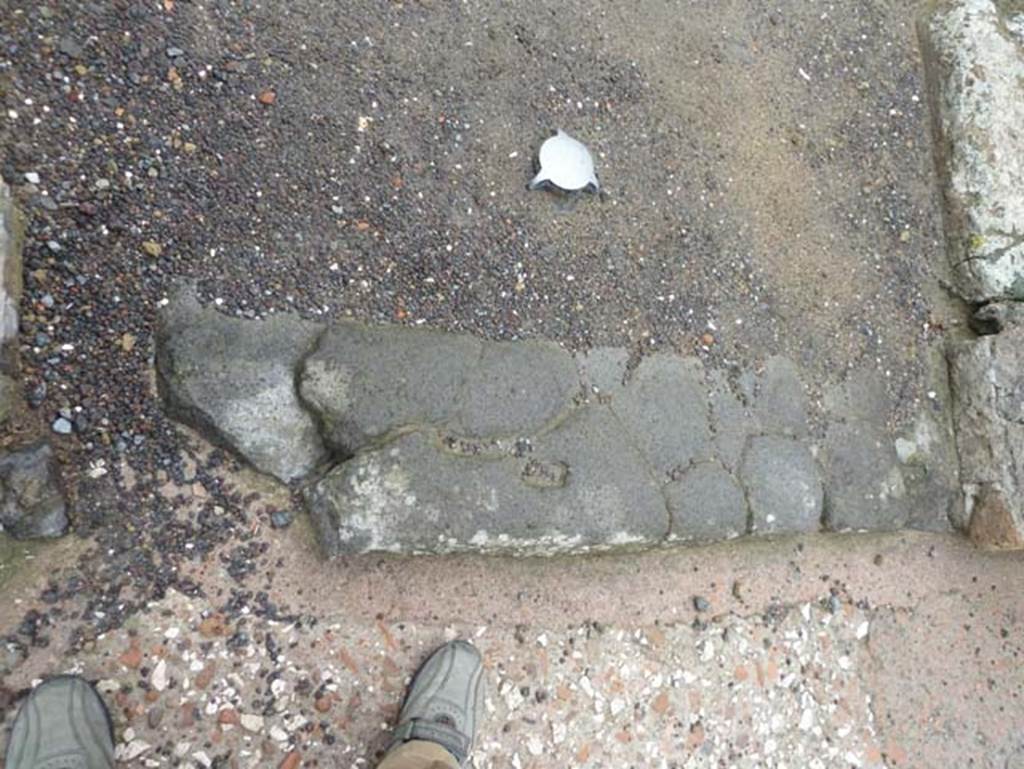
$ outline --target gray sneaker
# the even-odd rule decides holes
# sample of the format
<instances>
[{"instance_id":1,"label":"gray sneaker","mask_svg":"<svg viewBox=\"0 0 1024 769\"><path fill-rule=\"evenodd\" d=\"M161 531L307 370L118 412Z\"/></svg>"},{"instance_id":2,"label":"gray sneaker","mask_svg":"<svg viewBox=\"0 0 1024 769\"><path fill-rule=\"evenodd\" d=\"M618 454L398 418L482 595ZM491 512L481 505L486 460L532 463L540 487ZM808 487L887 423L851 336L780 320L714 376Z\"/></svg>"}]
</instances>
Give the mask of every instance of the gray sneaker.
<instances>
[{"instance_id":1,"label":"gray sneaker","mask_svg":"<svg viewBox=\"0 0 1024 769\"><path fill-rule=\"evenodd\" d=\"M436 650L421 667L408 691L393 738L392 747L411 740L424 740L439 744L455 757L460 765L465 764L472 749L483 696L483 668L480 654L474 646L465 641L453 641Z\"/></svg>"},{"instance_id":2,"label":"gray sneaker","mask_svg":"<svg viewBox=\"0 0 1024 769\"><path fill-rule=\"evenodd\" d=\"M115 766L113 732L109 712L98 694L88 682L78 676L57 676L46 681L33 690L21 707L14 721L5 757L5 769L111 769Z\"/></svg>"}]
</instances>

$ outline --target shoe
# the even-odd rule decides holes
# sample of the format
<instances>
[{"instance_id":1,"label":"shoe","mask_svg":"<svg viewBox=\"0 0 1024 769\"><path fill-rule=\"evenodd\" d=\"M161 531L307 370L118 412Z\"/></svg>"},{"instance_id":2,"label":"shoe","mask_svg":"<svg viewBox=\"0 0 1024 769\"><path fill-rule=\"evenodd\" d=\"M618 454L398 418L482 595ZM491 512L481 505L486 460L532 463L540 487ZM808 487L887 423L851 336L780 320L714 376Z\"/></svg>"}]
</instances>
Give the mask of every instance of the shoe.
<instances>
[{"instance_id":1,"label":"shoe","mask_svg":"<svg viewBox=\"0 0 1024 769\"><path fill-rule=\"evenodd\" d=\"M472 750L483 697L483 667L480 654L474 646L464 641L454 641L444 645L433 653L418 671L408 691L393 738L391 748L411 740L424 740L439 744L455 757L460 766L465 764Z\"/></svg>"},{"instance_id":2,"label":"shoe","mask_svg":"<svg viewBox=\"0 0 1024 769\"><path fill-rule=\"evenodd\" d=\"M5 757L5 769L115 769L113 730L109 713L101 698L89 683L77 676L57 676L46 681L34 689L22 705L14 721Z\"/></svg>"}]
</instances>

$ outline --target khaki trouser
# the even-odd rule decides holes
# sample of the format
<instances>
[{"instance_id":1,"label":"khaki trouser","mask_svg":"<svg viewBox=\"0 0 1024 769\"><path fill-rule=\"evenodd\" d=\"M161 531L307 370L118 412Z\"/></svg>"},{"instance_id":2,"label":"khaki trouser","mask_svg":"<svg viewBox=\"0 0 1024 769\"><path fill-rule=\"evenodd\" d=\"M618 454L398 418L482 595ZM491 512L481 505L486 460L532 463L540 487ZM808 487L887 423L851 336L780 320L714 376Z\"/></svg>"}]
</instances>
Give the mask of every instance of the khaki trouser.
<instances>
[{"instance_id":1,"label":"khaki trouser","mask_svg":"<svg viewBox=\"0 0 1024 769\"><path fill-rule=\"evenodd\" d=\"M378 765L378 769L460 769L455 757L435 742L413 740L400 745L388 752L382 762Z\"/></svg>"}]
</instances>

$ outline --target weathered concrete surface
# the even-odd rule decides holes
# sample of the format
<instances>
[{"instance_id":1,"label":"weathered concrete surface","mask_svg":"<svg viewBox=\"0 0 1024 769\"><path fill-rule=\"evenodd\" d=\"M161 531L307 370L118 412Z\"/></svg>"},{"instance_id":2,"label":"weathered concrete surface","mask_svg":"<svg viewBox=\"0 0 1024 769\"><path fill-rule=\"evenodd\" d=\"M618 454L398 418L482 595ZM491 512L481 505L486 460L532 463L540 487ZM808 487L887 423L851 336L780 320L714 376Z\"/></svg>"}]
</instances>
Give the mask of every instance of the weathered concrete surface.
<instances>
[{"instance_id":1,"label":"weathered concrete surface","mask_svg":"<svg viewBox=\"0 0 1024 769\"><path fill-rule=\"evenodd\" d=\"M119 750L142 752L130 765L213 762L276 767L294 750L305 766L374 766L388 743L407 679L433 647L454 636L471 639L485 655L488 701L473 761L479 769L562 769L581 766L703 769L708 766L891 769L1016 768L1022 742L1018 718L1024 682L1024 554L983 552L957 537L913 532L862 537L817 536L588 559L521 560L468 557L405 559L372 556L321 563L309 578L318 551L305 525L257 538L262 550L246 583L238 584L220 566L234 545L182 566L182 574L203 588L189 597L170 589L123 626L110 628L83 646L66 643L88 598L80 592L59 603L67 619L52 625L49 645L27 646L6 671L0 644L0 669L10 706L0 713L0 733L5 733L25 688L44 675L74 670L98 682L112 708ZM0 601L0 635L15 632L26 612L50 609L38 593L47 576L64 574L77 558L62 549L27 562ZM705 599L705 611L696 611L695 596Z\"/></svg>"},{"instance_id":2,"label":"weathered concrete surface","mask_svg":"<svg viewBox=\"0 0 1024 769\"><path fill-rule=\"evenodd\" d=\"M1014 326L999 334L962 342L953 347L950 354L951 380L954 391L954 413L964 495L964 514L971 537L979 543L999 547L1024 548L1024 327Z\"/></svg>"},{"instance_id":3,"label":"weathered concrete surface","mask_svg":"<svg viewBox=\"0 0 1024 769\"><path fill-rule=\"evenodd\" d=\"M218 442L240 451L256 468L287 482L306 476L328 455L312 417L300 405L293 381L300 359L312 350L320 330L317 326L282 315L259 323L230 318L210 309L203 309L189 292L181 290L162 312L158 337L157 369L161 390L172 413L179 419L198 428Z\"/></svg>"},{"instance_id":4,"label":"weathered concrete surface","mask_svg":"<svg viewBox=\"0 0 1024 769\"><path fill-rule=\"evenodd\" d=\"M788 534L830 529L950 528L947 513L957 492L955 465L945 461L943 437L922 414L916 425L895 433L885 422L888 400L884 381L867 373L851 376L814 408L797 364L774 355L757 371L727 372L709 368L695 357L656 352L630 365L626 350L606 347L574 355L549 342L498 342L442 332L347 322L327 327L281 317L260 323L227 318L180 294L165 309L157 356L161 385L173 411L230 447L260 471L304 484L304 496L328 555L370 552L443 553L469 551L540 555L728 539L745 534Z\"/></svg>"},{"instance_id":5,"label":"weathered concrete surface","mask_svg":"<svg viewBox=\"0 0 1024 769\"><path fill-rule=\"evenodd\" d=\"M68 519L52 451L47 443L39 443L0 456L0 529L18 539L49 538L62 536L68 529Z\"/></svg>"},{"instance_id":6,"label":"weathered concrete surface","mask_svg":"<svg viewBox=\"0 0 1024 769\"><path fill-rule=\"evenodd\" d=\"M975 302L1004 298L1024 299L1024 130L1024 11L1014 0L944 0L923 23L931 73L935 117L940 137L938 152L946 179L947 225L957 285L964 297Z\"/></svg>"}]
</instances>

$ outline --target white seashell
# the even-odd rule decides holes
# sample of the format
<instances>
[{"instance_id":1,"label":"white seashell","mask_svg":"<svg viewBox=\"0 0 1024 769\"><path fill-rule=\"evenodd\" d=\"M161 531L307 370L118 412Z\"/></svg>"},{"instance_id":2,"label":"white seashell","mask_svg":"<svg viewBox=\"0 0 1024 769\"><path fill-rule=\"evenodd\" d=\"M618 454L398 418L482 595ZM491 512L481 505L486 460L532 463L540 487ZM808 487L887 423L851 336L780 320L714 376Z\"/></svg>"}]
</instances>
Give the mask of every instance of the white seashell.
<instances>
[{"instance_id":1,"label":"white seashell","mask_svg":"<svg viewBox=\"0 0 1024 769\"><path fill-rule=\"evenodd\" d=\"M539 153L540 170L527 187L532 190L551 185L565 191L573 191L586 190L594 192L598 191L599 187L592 156L586 146L558 128L556 135L546 140L541 146Z\"/></svg>"}]
</instances>

